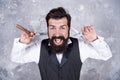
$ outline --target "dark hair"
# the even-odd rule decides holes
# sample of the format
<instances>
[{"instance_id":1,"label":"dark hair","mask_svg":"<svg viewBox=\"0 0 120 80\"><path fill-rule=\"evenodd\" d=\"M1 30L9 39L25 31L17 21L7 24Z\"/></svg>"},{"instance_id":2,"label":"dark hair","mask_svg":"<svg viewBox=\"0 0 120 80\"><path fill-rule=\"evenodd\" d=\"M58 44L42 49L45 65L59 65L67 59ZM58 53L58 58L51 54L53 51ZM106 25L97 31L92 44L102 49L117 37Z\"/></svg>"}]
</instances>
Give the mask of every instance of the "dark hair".
<instances>
[{"instance_id":1,"label":"dark hair","mask_svg":"<svg viewBox=\"0 0 120 80\"><path fill-rule=\"evenodd\" d=\"M51 10L50 10L46 17L47 26L48 26L48 22L50 18L56 19L60 19L64 17L68 18L67 19L68 25L69 28L71 25L71 17L69 13L67 13L63 7L57 7L59 8L55 8Z\"/></svg>"}]
</instances>

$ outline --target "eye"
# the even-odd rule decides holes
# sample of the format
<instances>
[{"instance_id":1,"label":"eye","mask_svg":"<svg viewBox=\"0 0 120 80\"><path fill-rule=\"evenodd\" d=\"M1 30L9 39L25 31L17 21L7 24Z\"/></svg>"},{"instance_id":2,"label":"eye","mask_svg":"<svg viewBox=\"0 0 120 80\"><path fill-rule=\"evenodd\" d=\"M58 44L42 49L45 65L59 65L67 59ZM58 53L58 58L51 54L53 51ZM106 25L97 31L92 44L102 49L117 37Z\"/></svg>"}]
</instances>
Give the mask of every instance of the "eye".
<instances>
[{"instance_id":1,"label":"eye","mask_svg":"<svg viewBox=\"0 0 120 80\"><path fill-rule=\"evenodd\" d=\"M52 29L54 29L54 27L49 28Z\"/></svg>"},{"instance_id":2,"label":"eye","mask_svg":"<svg viewBox=\"0 0 120 80\"><path fill-rule=\"evenodd\" d=\"M66 26L61 26L60 29L66 29Z\"/></svg>"},{"instance_id":3,"label":"eye","mask_svg":"<svg viewBox=\"0 0 120 80\"><path fill-rule=\"evenodd\" d=\"M49 30L50 29L52 30L56 28L53 26L49 26Z\"/></svg>"}]
</instances>

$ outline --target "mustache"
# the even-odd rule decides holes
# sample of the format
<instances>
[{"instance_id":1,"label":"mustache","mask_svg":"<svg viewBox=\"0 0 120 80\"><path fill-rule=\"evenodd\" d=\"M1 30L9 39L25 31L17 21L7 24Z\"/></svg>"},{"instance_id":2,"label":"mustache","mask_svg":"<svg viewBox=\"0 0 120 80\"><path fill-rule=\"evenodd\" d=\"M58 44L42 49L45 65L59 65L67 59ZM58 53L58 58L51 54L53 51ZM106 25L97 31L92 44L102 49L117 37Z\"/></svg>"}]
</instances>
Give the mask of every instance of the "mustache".
<instances>
[{"instance_id":1,"label":"mustache","mask_svg":"<svg viewBox=\"0 0 120 80\"><path fill-rule=\"evenodd\" d=\"M57 54L63 52L65 52L67 49L67 45L68 47L67 43L68 37L66 40L64 36L53 36L50 40L50 45L51 43L50 50L51 52ZM59 39L63 40L63 43L60 45L56 45L54 42L55 39Z\"/></svg>"},{"instance_id":2,"label":"mustache","mask_svg":"<svg viewBox=\"0 0 120 80\"><path fill-rule=\"evenodd\" d=\"M66 39L62 36L60 36L56 37L58 36L53 36L51 40L58 39L64 40Z\"/></svg>"}]
</instances>

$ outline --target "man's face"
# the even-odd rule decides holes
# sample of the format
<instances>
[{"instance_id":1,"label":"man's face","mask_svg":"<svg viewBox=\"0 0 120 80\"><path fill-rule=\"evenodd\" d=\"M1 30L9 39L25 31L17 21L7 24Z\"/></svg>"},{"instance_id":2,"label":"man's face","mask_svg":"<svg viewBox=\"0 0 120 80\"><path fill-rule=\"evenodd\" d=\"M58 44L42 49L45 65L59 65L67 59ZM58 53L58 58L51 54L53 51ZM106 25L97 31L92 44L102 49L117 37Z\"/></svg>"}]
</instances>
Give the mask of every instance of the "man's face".
<instances>
[{"instance_id":1,"label":"man's face","mask_svg":"<svg viewBox=\"0 0 120 80\"><path fill-rule=\"evenodd\" d=\"M48 24L48 35L50 39L51 49L53 53L60 53L66 51L67 47L67 43L69 32L69 28L67 24L68 23L66 18L63 18L59 19L50 19L48 22L49 26Z\"/></svg>"},{"instance_id":2,"label":"man's face","mask_svg":"<svg viewBox=\"0 0 120 80\"><path fill-rule=\"evenodd\" d=\"M49 19L48 24L49 24L48 27L48 35L51 40L52 38L53 37L60 37L61 36L65 38L66 40L68 38L69 30L69 28L67 24L68 23L66 18L64 17L65 18L57 19L51 19L53 18ZM64 40L57 38L53 40L54 44L59 46L60 45L64 42L62 41Z\"/></svg>"}]
</instances>

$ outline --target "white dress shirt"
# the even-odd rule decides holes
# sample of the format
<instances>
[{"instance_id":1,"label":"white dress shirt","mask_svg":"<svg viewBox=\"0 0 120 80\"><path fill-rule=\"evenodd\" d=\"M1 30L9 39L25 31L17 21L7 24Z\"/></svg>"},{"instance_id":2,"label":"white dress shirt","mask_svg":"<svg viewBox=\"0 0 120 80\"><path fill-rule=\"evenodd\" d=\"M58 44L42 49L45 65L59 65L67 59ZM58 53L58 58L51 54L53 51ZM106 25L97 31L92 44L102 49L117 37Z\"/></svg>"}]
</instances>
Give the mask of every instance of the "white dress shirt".
<instances>
[{"instance_id":1,"label":"white dress shirt","mask_svg":"<svg viewBox=\"0 0 120 80\"><path fill-rule=\"evenodd\" d=\"M14 41L14 42L11 55L11 59L13 62L20 63L36 62L37 64L39 63L40 55L41 40L38 39L37 41L37 39L32 42L31 44L27 45L19 42L19 38L16 38ZM92 42L88 44L85 43L83 38L80 38L78 39L79 43L80 57L82 62L83 62L88 58L90 58L102 60L108 60L111 56L112 58L112 54L110 49L106 42L104 41L103 37L98 36L98 39L93 42ZM62 54L58 54L56 55L59 62L60 64L61 62L61 60L63 55ZM69 38L68 43L70 43L71 42Z\"/></svg>"}]
</instances>

